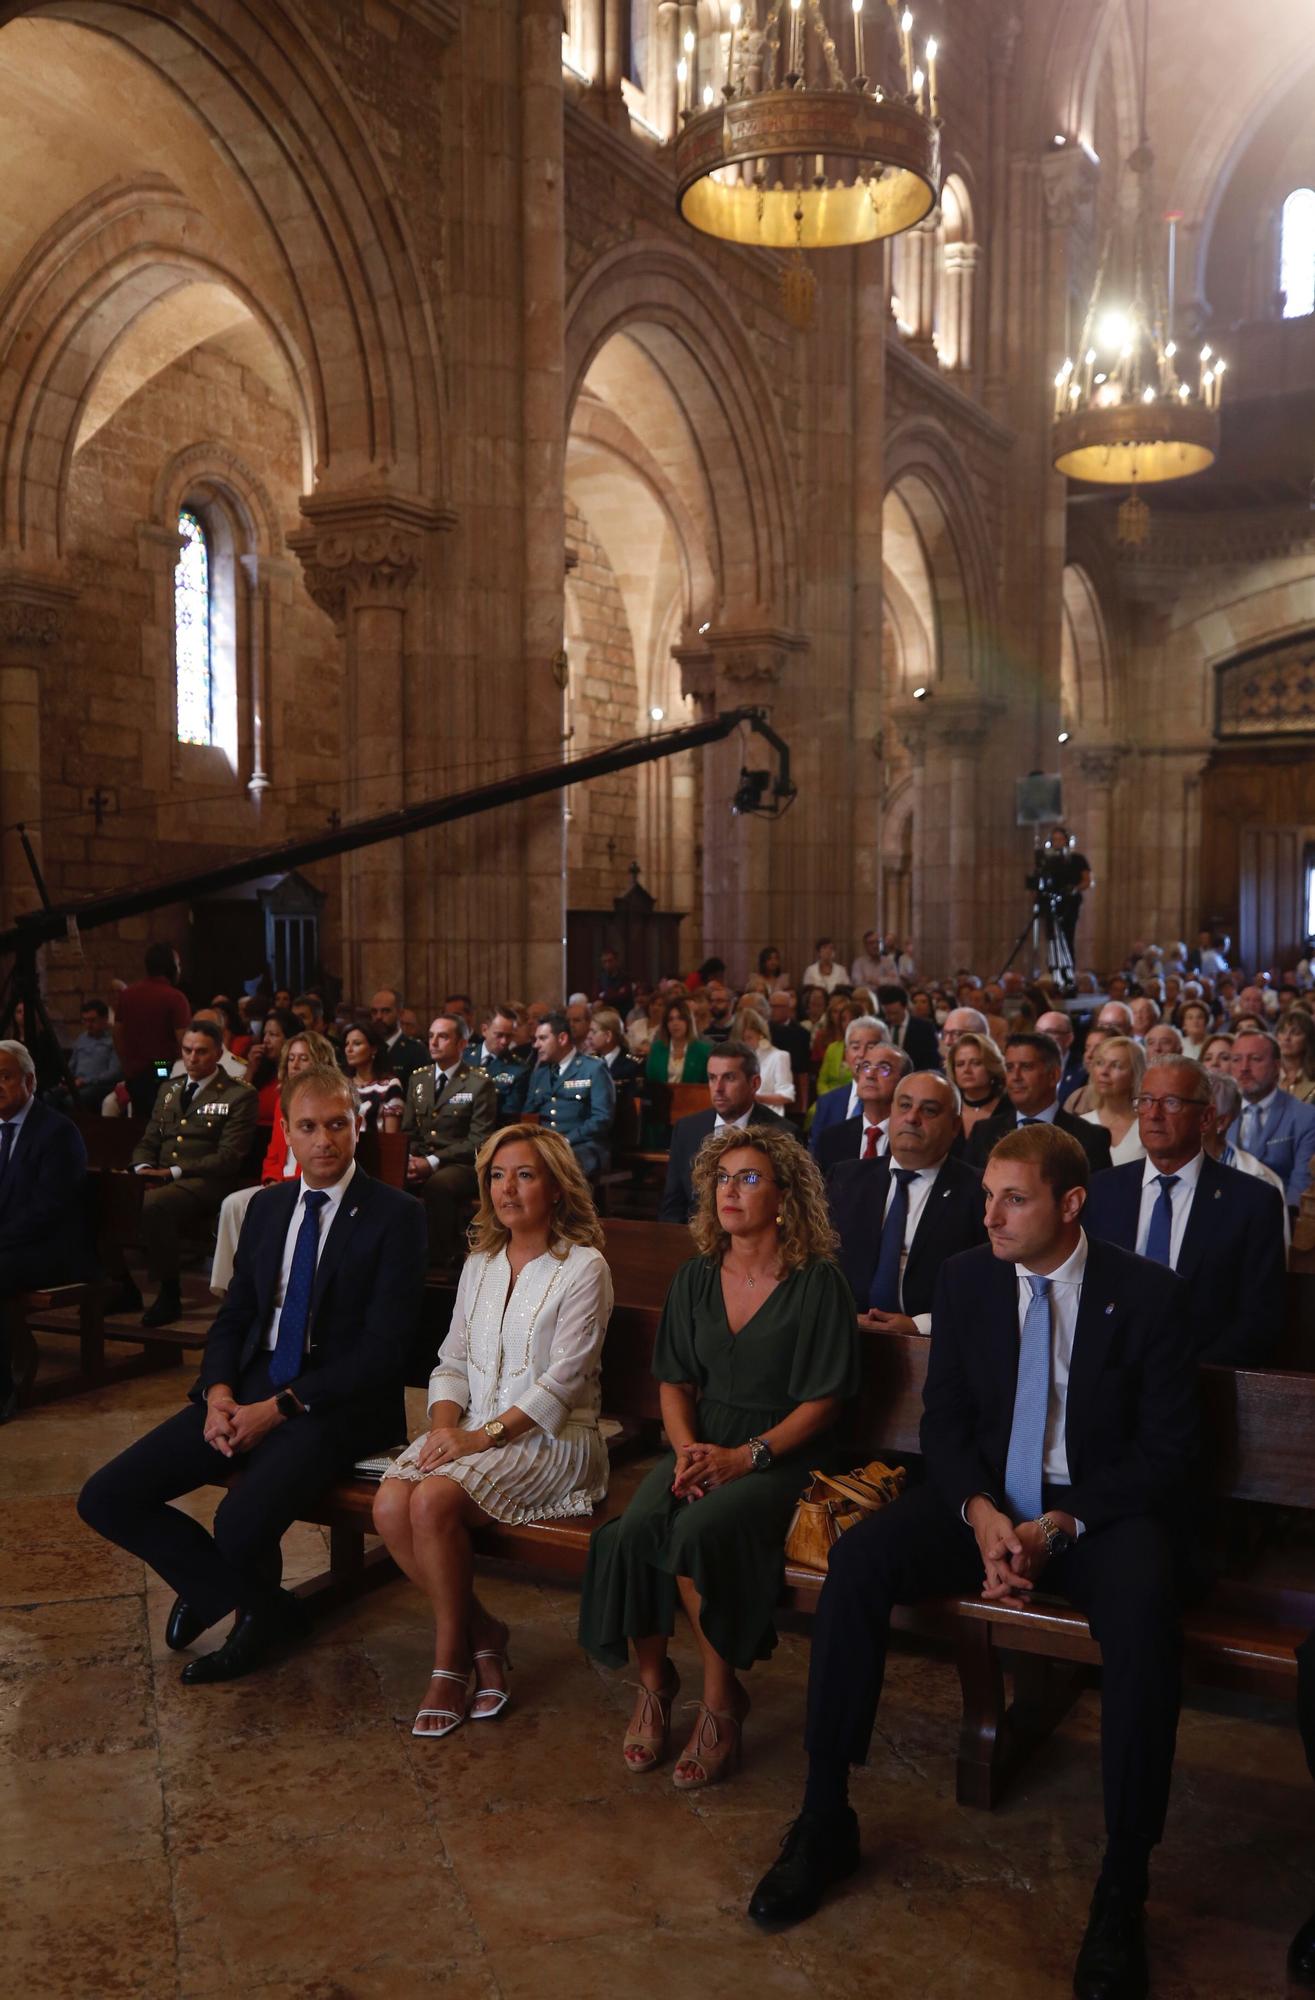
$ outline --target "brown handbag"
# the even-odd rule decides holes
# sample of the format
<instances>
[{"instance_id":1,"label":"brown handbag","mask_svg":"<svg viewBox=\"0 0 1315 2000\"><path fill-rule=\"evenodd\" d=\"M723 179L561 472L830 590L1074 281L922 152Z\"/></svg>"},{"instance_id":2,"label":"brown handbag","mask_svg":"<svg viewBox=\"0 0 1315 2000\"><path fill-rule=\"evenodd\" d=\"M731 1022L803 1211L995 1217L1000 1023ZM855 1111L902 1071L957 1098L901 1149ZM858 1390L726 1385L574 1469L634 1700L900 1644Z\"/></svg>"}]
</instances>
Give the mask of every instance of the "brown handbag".
<instances>
[{"instance_id":1,"label":"brown handbag","mask_svg":"<svg viewBox=\"0 0 1315 2000\"><path fill-rule=\"evenodd\" d=\"M843 1532L899 1496L907 1478L904 1467L890 1468L879 1460L845 1474L833 1475L814 1470L809 1488L798 1501L786 1538L785 1555L790 1563L820 1571L827 1570L830 1550Z\"/></svg>"}]
</instances>

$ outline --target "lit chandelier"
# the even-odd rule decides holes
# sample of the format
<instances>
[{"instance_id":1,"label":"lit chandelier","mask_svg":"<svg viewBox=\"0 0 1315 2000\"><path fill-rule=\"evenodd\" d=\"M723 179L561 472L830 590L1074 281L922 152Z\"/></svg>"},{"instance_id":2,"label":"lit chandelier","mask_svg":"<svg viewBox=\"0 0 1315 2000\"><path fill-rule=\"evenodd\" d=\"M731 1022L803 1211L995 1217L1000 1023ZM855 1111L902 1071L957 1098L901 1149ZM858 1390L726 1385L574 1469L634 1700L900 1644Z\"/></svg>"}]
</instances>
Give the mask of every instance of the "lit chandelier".
<instances>
[{"instance_id":1,"label":"lit chandelier","mask_svg":"<svg viewBox=\"0 0 1315 2000\"><path fill-rule=\"evenodd\" d=\"M687 32L677 69L683 125L675 144L678 207L685 220L700 231L740 244L797 251L857 244L899 234L921 222L939 199L940 163L936 41L928 40L922 66L914 59L912 14L902 0L888 0L900 50L895 90L868 76L864 0L848 0L853 26L852 72L848 77L818 0L732 0L725 77L704 80L696 109L695 36Z\"/></svg>"},{"instance_id":2,"label":"lit chandelier","mask_svg":"<svg viewBox=\"0 0 1315 2000\"><path fill-rule=\"evenodd\" d=\"M1202 473L1215 461L1220 441L1219 409L1225 363L1206 345L1191 363L1172 337L1173 232L1171 222L1168 304L1160 282L1153 208L1153 154L1145 126L1149 0L1143 17L1140 142L1124 169L1136 179L1136 201L1131 243L1119 241L1122 203L1117 197L1084 322L1078 359L1067 358L1055 379L1052 445L1055 467L1071 478L1104 484L1129 484L1134 490L1120 512L1119 539L1144 540L1148 512L1134 489ZM1131 300L1119 294L1131 275Z\"/></svg>"}]
</instances>

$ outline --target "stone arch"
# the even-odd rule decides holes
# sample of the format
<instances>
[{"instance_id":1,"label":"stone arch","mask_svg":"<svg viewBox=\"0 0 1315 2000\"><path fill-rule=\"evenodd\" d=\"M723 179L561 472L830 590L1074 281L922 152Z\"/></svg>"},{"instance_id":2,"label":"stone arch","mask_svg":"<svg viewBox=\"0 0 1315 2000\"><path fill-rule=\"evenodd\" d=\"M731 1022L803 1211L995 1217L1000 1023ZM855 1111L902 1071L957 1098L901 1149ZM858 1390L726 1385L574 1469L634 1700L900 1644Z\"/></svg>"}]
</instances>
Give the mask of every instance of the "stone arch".
<instances>
[{"instance_id":1,"label":"stone arch","mask_svg":"<svg viewBox=\"0 0 1315 2000\"><path fill-rule=\"evenodd\" d=\"M588 268L568 299L565 348L568 424L591 364L610 340L623 332L636 342L665 377L683 411L701 455L703 475L712 498L710 559L717 582L716 622L794 628L798 613L798 533L792 481L772 390L733 310L713 283L706 263L681 246L644 241L619 247Z\"/></svg>"},{"instance_id":2,"label":"stone arch","mask_svg":"<svg viewBox=\"0 0 1315 2000\"><path fill-rule=\"evenodd\" d=\"M1114 724L1114 696L1109 641L1100 600L1090 573L1080 564L1070 563L1064 568L1062 590L1061 673L1061 703L1063 726L1084 740L1090 736L1107 737Z\"/></svg>"},{"instance_id":3,"label":"stone arch","mask_svg":"<svg viewBox=\"0 0 1315 2000\"><path fill-rule=\"evenodd\" d=\"M446 485L443 395L432 309L408 226L358 110L292 0L233 0L221 10L183 0L0 0L0 25L22 21L62 27L60 58L93 69L107 46L129 51L172 102L186 101L211 170L235 184L258 223L259 247L294 340L317 378L316 473L321 485L346 486L385 472L401 487L435 499ZM308 272L315 273L316 296L305 289ZM272 295L265 300L268 313L280 312Z\"/></svg>"},{"instance_id":4,"label":"stone arch","mask_svg":"<svg viewBox=\"0 0 1315 2000\"><path fill-rule=\"evenodd\" d=\"M970 475L949 439L935 423L917 416L897 425L886 442L886 493L898 492L916 526L932 580L938 627L938 676L983 693L992 693L989 636L995 628L995 589L988 536Z\"/></svg>"},{"instance_id":5,"label":"stone arch","mask_svg":"<svg viewBox=\"0 0 1315 2000\"><path fill-rule=\"evenodd\" d=\"M167 530L189 492L201 484L221 487L243 530L251 554L270 556L282 551L283 535L274 500L257 473L227 445L211 440L192 444L175 453L161 468L152 495L152 523Z\"/></svg>"}]
</instances>

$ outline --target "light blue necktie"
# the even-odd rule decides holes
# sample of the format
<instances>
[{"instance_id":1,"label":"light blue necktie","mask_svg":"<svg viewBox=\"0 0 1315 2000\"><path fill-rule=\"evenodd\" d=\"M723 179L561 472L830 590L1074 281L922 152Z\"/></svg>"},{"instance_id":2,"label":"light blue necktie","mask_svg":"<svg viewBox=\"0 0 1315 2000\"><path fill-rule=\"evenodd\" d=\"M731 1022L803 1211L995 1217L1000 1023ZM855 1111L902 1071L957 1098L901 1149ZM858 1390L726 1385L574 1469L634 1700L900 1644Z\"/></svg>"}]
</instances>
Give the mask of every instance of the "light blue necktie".
<instances>
[{"instance_id":1,"label":"light blue necktie","mask_svg":"<svg viewBox=\"0 0 1315 2000\"><path fill-rule=\"evenodd\" d=\"M320 1213L329 1198L326 1192L306 1189L303 1194L304 1213L294 1248L293 1258L270 1365L270 1380L274 1387L281 1388L294 1380L301 1370L317 1265Z\"/></svg>"},{"instance_id":2,"label":"light blue necktie","mask_svg":"<svg viewBox=\"0 0 1315 2000\"><path fill-rule=\"evenodd\" d=\"M1179 1175L1157 1175L1160 1191L1151 1215L1145 1252L1146 1258L1171 1267L1171 1244L1173 1213L1172 1191L1179 1183Z\"/></svg>"},{"instance_id":3,"label":"light blue necktie","mask_svg":"<svg viewBox=\"0 0 1315 2000\"><path fill-rule=\"evenodd\" d=\"M1050 1278L1028 1275L1032 1295L1023 1321L1013 1416L1005 1475L1007 1511L1016 1522L1038 1519L1042 1510L1042 1471L1051 1374Z\"/></svg>"},{"instance_id":4,"label":"light blue necktie","mask_svg":"<svg viewBox=\"0 0 1315 2000\"><path fill-rule=\"evenodd\" d=\"M1243 1150L1256 1154L1263 1140L1265 1115L1258 1104L1247 1104L1244 1110L1241 1129Z\"/></svg>"}]
</instances>

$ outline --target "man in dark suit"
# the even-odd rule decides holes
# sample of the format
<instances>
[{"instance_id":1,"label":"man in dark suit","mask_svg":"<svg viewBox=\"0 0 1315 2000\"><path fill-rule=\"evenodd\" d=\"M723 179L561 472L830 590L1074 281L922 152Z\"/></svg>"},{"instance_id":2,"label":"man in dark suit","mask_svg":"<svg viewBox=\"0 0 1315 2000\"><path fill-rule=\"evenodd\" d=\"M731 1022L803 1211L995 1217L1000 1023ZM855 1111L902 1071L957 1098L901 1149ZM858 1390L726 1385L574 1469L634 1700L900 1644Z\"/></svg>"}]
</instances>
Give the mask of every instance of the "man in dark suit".
<instances>
[{"instance_id":1,"label":"man in dark suit","mask_svg":"<svg viewBox=\"0 0 1315 2000\"><path fill-rule=\"evenodd\" d=\"M0 1298L44 1284L76 1281L87 1274L89 1254L85 1221L86 1148L73 1121L35 1097L36 1071L31 1054L20 1040L0 1040ZM0 1340L0 1424L17 1413L17 1391L6 1341Z\"/></svg>"},{"instance_id":2,"label":"man in dark suit","mask_svg":"<svg viewBox=\"0 0 1315 2000\"><path fill-rule=\"evenodd\" d=\"M401 1002L397 989L382 988L371 997L370 1018L385 1036L389 1056L394 1072L405 1087L415 1069L424 1067L429 1059L425 1045L416 1035L404 1033L400 1020Z\"/></svg>"},{"instance_id":3,"label":"man in dark suit","mask_svg":"<svg viewBox=\"0 0 1315 2000\"><path fill-rule=\"evenodd\" d=\"M807 1071L810 1058L810 1038L807 1030L797 1018L797 995L791 990L779 990L769 996L770 1032L773 1045L789 1055L792 1072L797 1075Z\"/></svg>"},{"instance_id":4,"label":"man in dark suit","mask_svg":"<svg viewBox=\"0 0 1315 2000\"><path fill-rule=\"evenodd\" d=\"M941 1069L937 1030L934 1024L910 1013L908 992L901 985L889 984L878 987L876 997L882 1018L887 1026L893 1045L908 1050L914 1069Z\"/></svg>"},{"instance_id":5,"label":"man in dark suit","mask_svg":"<svg viewBox=\"0 0 1315 2000\"><path fill-rule=\"evenodd\" d=\"M1175 1269L1187 1286L1188 1319L1199 1360L1245 1368L1265 1366L1282 1332L1285 1283L1284 1201L1271 1185L1218 1162L1203 1149L1203 1138L1216 1123L1209 1076L1200 1063L1180 1057L1147 1066L1138 1100L1139 1132L1147 1157L1109 1170L1094 1179L1083 1218L1087 1233Z\"/></svg>"},{"instance_id":6,"label":"man in dark suit","mask_svg":"<svg viewBox=\"0 0 1315 2000\"><path fill-rule=\"evenodd\" d=\"M860 1309L859 1322L873 1331L930 1334L934 1288L941 1266L950 1256L986 1243L981 1174L949 1154L960 1127L961 1102L955 1084L938 1073L922 1071L899 1080L889 1114L889 1151L883 1158L842 1160L827 1176L828 1201L841 1242L838 1260Z\"/></svg>"},{"instance_id":7,"label":"man in dark suit","mask_svg":"<svg viewBox=\"0 0 1315 2000\"><path fill-rule=\"evenodd\" d=\"M982 1169L996 1143L1014 1128L1040 1122L1051 1124L1075 1138L1085 1153L1092 1174L1109 1167L1111 1142L1103 1126L1089 1123L1062 1110L1057 1097L1063 1059L1056 1043L1047 1035L1021 1031L1008 1035L1004 1052L1008 1106L975 1126L968 1140L967 1159Z\"/></svg>"},{"instance_id":8,"label":"man in dark suit","mask_svg":"<svg viewBox=\"0 0 1315 2000\"><path fill-rule=\"evenodd\" d=\"M859 1116L860 1106L855 1075L857 1064L880 1048L890 1047L890 1036L885 1024L874 1016L862 1015L851 1021L845 1033L844 1061L851 1074L851 1081L824 1092L817 1098L809 1129L809 1148L816 1159L823 1135L831 1126Z\"/></svg>"},{"instance_id":9,"label":"man in dark suit","mask_svg":"<svg viewBox=\"0 0 1315 2000\"><path fill-rule=\"evenodd\" d=\"M774 1111L756 1102L760 1080L756 1053L745 1044L732 1041L717 1048L707 1059L707 1074L712 1103L710 1109L678 1119L673 1127L667 1175L658 1217L659 1221L687 1224L695 1205L692 1177L694 1161L705 1137L723 1125L786 1124L787 1130L795 1130Z\"/></svg>"},{"instance_id":10,"label":"man in dark suit","mask_svg":"<svg viewBox=\"0 0 1315 2000\"><path fill-rule=\"evenodd\" d=\"M425 1239L424 1211L409 1195L369 1179L356 1165L355 1088L338 1073L316 1068L294 1079L283 1120L302 1177L259 1192L246 1212L229 1292L212 1326L189 1405L94 1474L79 1495L78 1512L91 1527L151 1565L177 1593L165 1632L168 1646L180 1651L231 1610L238 1614L224 1644L182 1670L188 1686L232 1679L261 1664L271 1648L302 1631L300 1607L280 1586L280 1538L322 1487L367 1450L385 1448L404 1437L403 1369L424 1293ZM230 1465L238 1472L214 1518L213 1534L170 1502L200 1486L217 1483Z\"/></svg>"},{"instance_id":11,"label":"man in dark suit","mask_svg":"<svg viewBox=\"0 0 1315 2000\"><path fill-rule=\"evenodd\" d=\"M855 1115L841 1122L831 1122L815 1134L814 1155L824 1175L841 1162L872 1160L884 1156L888 1150L888 1124L893 1098L902 1078L912 1071L912 1060L908 1052L885 1044L874 1044L870 1052L855 1061L852 1091L859 1107ZM822 1103L840 1095L842 1090L827 1094Z\"/></svg>"},{"instance_id":12,"label":"man in dark suit","mask_svg":"<svg viewBox=\"0 0 1315 2000\"><path fill-rule=\"evenodd\" d=\"M1196 1450L1197 1376L1180 1281L1171 1272L1085 1235L1080 1222L1089 1174L1085 1157L1070 1135L1041 1124L1006 1135L988 1161L984 1178L988 1247L966 1252L944 1265L936 1292L921 1438L927 1481L844 1534L834 1548L813 1626L806 1739L810 1765L803 1809L749 1907L760 1922L799 1921L858 1863L858 1828L847 1798L849 1765L865 1760L879 1700L892 1607L924 1598L979 1591L989 1602L1026 1603L1036 1587L1062 1593L1084 1610L1102 1650L1102 1765L1108 1846L1073 1978L1078 2000L1140 2000L1147 1990L1143 1919L1151 1850L1161 1837L1169 1790L1180 1695L1181 1626L1177 1607L1173 1528Z\"/></svg>"}]
</instances>

